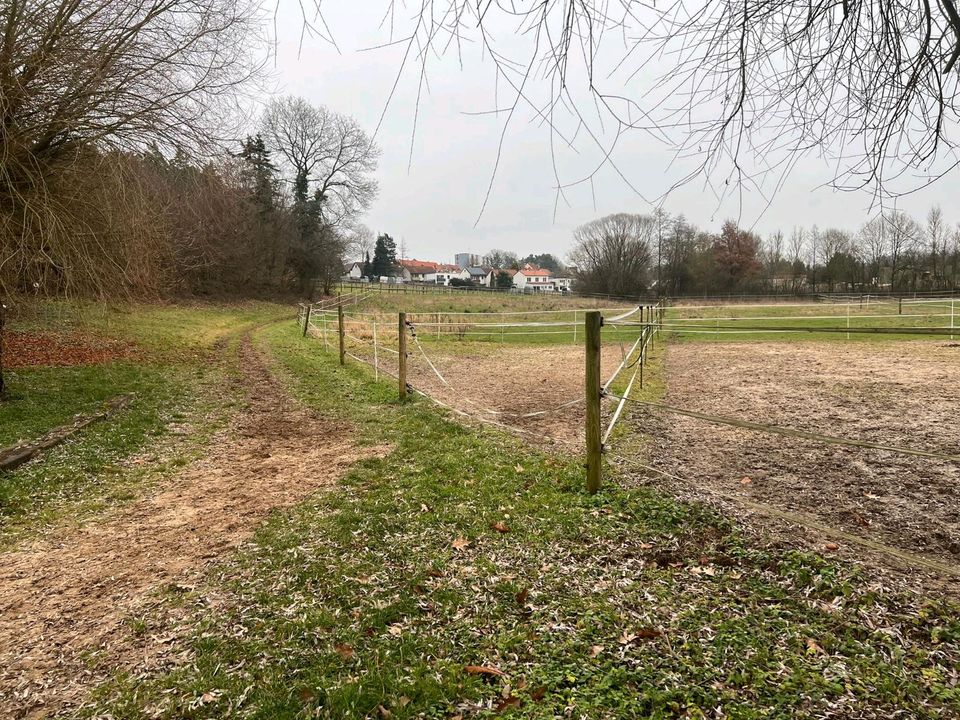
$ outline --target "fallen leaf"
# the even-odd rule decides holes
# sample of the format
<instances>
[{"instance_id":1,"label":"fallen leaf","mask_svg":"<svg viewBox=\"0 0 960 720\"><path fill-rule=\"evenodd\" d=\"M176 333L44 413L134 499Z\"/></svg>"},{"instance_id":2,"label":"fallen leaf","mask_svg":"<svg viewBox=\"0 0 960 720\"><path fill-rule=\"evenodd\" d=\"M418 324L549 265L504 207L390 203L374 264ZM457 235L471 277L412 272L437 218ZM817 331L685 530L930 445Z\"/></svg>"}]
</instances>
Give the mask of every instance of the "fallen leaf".
<instances>
[{"instance_id":1,"label":"fallen leaf","mask_svg":"<svg viewBox=\"0 0 960 720\"><path fill-rule=\"evenodd\" d=\"M663 635L663 633L655 628L645 627L637 631L636 637L640 639L651 639L659 637Z\"/></svg>"},{"instance_id":2,"label":"fallen leaf","mask_svg":"<svg viewBox=\"0 0 960 720\"><path fill-rule=\"evenodd\" d=\"M499 713L506 711L506 710L519 707L522 703L521 699L515 696L511 696L501 700L495 707L495 711Z\"/></svg>"},{"instance_id":3,"label":"fallen leaf","mask_svg":"<svg viewBox=\"0 0 960 720\"><path fill-rule=\"evenodd\" d=\"M531 698L535 701L540 701L545 697L547 690L547 686L541 686L534 689L531 693Z\"/></svg>"},{"instance_id":4,"label":"fallen leaf","mask_svg":"<svg viewBox=\"0 0 960 720\"><path fill-rule=\"evenodd\" d=\"M590 649L590 657L595 658L599 656L604 650L604 646L600 645L593 645Z\"/></svg>"},{"instance_id":5,"label":"fallen leaf","mask_svg":"<svg viewBox=\"0 0 960 720\"><path fill-rule=\"evenodd\" d=\"M301 702L305 703L309 702L313 700L315 696L314 692L310 689L306 688L303 688L298 691L298 697Z\"/></svg>"},{"instance_id":6,"label":"fallen leaf","mask_svg":"<svg viewBox=\"0 0 960 720\"><path fill-rule=\"evenodd\" d=\"M517 473L523 473L524 469L522 465L518 463L514 468Z\"/></svg>"},{"instance_id":7,"label":"fallen leaf","mask_svg":"<svg viewBox=\"0 0 960 720\"><path fill-rule=\"evenodd\" d=\"M346 644L338 644L334 646L336 651L343 660L347 661L351 660L354 656L354 650L350 645Z\"/></svg>"},{"instance_id":8,"label":"fallen leaf","mask_svg":"<svg viewBox=\"0 0 960 720\"><path fill-rule=\"evenodd\" d=\"M393 713L382 705L378 705L378 711L381 717L386 718L391 718L393 715Z\"/></svg>"},{"instance_id":9,"label":"fallen leaf","mask_svg":"<svg viewBox=\"0 0 960 720\"><path fill-rule=\"evenodd\" d=\"M825 549L829 551L833 551L837 550L839 546L835 543L831 542L829 542L824 545Z\"/></svg>"},{"instance_id":10,"label":"fallen leaf","mask_svg":"<svg viewBox=\"0 0 960 720\"><path fill-rule=\"evenodd\" d=\"M506 524L501 521L498 521L491 524L490 527L500 533L506 533L510 532L510 528Z\"/></svg>"},{"instance_id":11,"label":"fallen leaf","mask_svg":"<svg viewBox=\"0 0 960 720\"><path fill-rule=\"evenodd\" d=\"M654 547L653 543L643 542L645 543L641 543L639 547L642 549L650 549Z\"/></svg>"},{"instance_id":12,"label":"fallen leaf","mask_svg":"<svg viewBox=\"0 0 960 720\"><path fill-rule=\"evenodd\" d=\"M471 542L464 537L460 536L454 540L451 544L453 548L459 551L463 551L464 550L471 545Z\"/></svg>"},{"instance_id":13,"label":"fallen leaf","mask_svg":"<svg viewBox=\"0 0 960 720\"><path fill-rule=\"evenodd\" d=\"M525 588L517 593L515 597L517 603L522 606L526 604L529 594L529 589Z\"/></svg>"},{"instance_id":14,"label":"fallen leaf","mask_svg":"<svg viewBox=\"0 0 960 720\"><path fill-rule=\"evenodd\" d=\"M805 641L807 646L807 654L825 654L825 652L821 646L817 642L811 638L807 638Z\"/></svg>"},{"instance_id":15,"label":"fallen leaf","mask_svg":"<svg viewBox=\"0 0 960 720\"><path fill-rule=\"evenodd\" d=\"M389 634L396 637L401 635L403 631L400 624L393 624L388 627Z\"/></svg>"},{"instance_id":16,"label":"fallen leaf","mask_svg":"<svg viewBox=\"0 0 960 720\"><path fill-rule=\"evenodd\" d=\"M469 674L505 677L505 673L497 668L490 666L485 666L467 665L464 670Z\"/></svg>"},{"instance_id":17,"label":"fallen leaf","mask_svg":"<svg viewBox=\"0 0 960 720\"><path fill-rule=\"evenodd\" d=\"M745 485L747 484L752 484L752 480L749 476L745 476L741 478L740 483Z\"/></svg>"},{"instance_id":18,"label":"fallen leaf","mask_svg":"<svg viewBox=\"0 0 960 720\"><path fill-rule=\"evenodd\" d=\"M637 635L624 631L619 638L619 644L625 645L630 643L637 638Z\"/></svg>"}]
</instances>

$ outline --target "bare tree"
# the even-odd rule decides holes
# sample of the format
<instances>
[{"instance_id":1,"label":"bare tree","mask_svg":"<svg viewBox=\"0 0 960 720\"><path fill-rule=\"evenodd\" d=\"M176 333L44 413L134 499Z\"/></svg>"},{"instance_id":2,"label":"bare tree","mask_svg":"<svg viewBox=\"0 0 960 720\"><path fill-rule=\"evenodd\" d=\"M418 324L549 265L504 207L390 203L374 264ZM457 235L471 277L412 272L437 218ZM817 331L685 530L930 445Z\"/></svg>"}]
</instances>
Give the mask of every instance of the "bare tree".
<instances>
[{"instance_id":1,"label":"bare tree","mask_svg":"<svg viewBox=\"0 0 960 720\"><path fill-rule=\"evenodd\" d=\"M263 115L263 133L269 144L281 154L291 172L295 199L304 202L313 194L319 199L323 225L338 228L346 226L371 204L377 192L377 183L371 176L377 166L380 150L354 119L334 112L322 106L314 106L301 98L290 96L271 100Z\"/></svg>"},{"instance_id":2,"label":"bare tree","mask_svg":"<svg viewBox=\"0 0 960 720\"><path fill-rule=\"evenodd\" d=\"M72 194L61 182L65 168L91 157L91 148L101 153L113 149L139 149L151 141L163 148L188 147L208 149L228 133L238 86L256 76L257 64L250 61L254 30L261 19L254 3L232 0L9 0L1 5L4 32L0 41L0 146L4 149L0 171L0 241L5 268L0 268L0 283L8 283L11 271L16 285L55 281L54 290L63 290L70 284L70 271L59 250L76 242L82 219L64 197Z\"/></svg>"},{"instance_id":3,"label":"bare tree","mask_svg":"<svg viewBox=\"0 0 960 720\"><path fill-rule=\"evenodd\" d=\"M898 211L890 211L883 216L888 243L891 273L891 287L896 287L902 284L901 280L902 262L904 255L913 249L922 236L922 230L916 221L904 212Z\"/></svg>"},{"instance_id":4,"label":"bare tree","mask_svg":"<svg viewBox=\"0 0 960 720\"><path fill-rule=\"evenodd\" d=\"M784 254L784 247L785 239L782 231L778 230L769 235L762 248L763 263L766 273L766 279L769 285L774 285L774 279L781 270Z\"/></svg>"},{"instance_id":5,"label":"bare tree","mask_svg":"<svg viewBox=\"0 0 960 720\"><path fill-rule=\"evenodd\" d=\"M369 227L363 224L356 224L350 229L345 238L346 240L345 252L349 252L355 260L362 261L372 255L375 243L375 234Z\"/></svg>"},{"instance_id":6,"label":"bare tree","mask_svg":"<svg viewBox=\"0 0 960 720\"><path fill-rule=\"evenodd\" d=\"M651 246L656 238L656 221L650 216L620 213L607 216L582 225L574 231L574 247L570 254L571 259L578 269L576 274L581 290L592 293L601 293L622 296L638 295L648 289L652 257Z\"/></svg>"},{"instance_id":7,"label":"bare tree","mask_svg":"<svg viewBox=\"0 0 960 720\"><path fill-rule=\"evenodd\" d=\"M514 252L497 249L488 252L483 259L485 265L496 268L509 268L519 263L519 256Z\"/></svg>"},{"instance_id":8,"label":"bare tree","mask_svg":"<svg viewBox=\"0 0 960 720\"><path fill-rule=\"evenodd\" d=\"M947 245L947 230L942 216L942 212L939 206L933 206L928 213L925 234L929 247L931 270L934 283L938 285L942 282L946 259Z\"/></svg>"},{"instance_id":9,"label":"bare tree","mask_svg":"<svg viewBox=\"0 0 960 720\"><path fill-rule=\"evenodd\" d=\"M459 58L474 41L494 63L498 84L511 95L497 102L507 124L523 109L547 126L561 147L572 145L574 135L597 148L600 161L623 175L612 152L624 132L632 131L702 157L702 165L692 173L720 174L720 192L769 175L773 186L792 168L794 157L816 148L837 156L837 186L870 187L879 193L913 189L954 168L957 162L950 131L959 119L960 17L955 0L777 0L705 0L699 3L589 0L547 0L537 3L476 3L465 0L423 0L409 24L396 32L410 43L405 62L422 64L414 70L423 79L427 62L447 51ZM589 184L595 171L578 180ZM612 128L604 142L602 128ZM562 119L569 112L568 129Z\"/></svg>"},{"instance_id":10,"label":"bare tree","mask_svg":"<svg viewBox=\"0 0 960 720\"><path fill-rule=\"evenodd\" d=\"M867 222L858 233L858 241L861 246L864 255L869 265L869 280L872 285L881 285L881 269L888 252L888 238L885 220L881 215Z\"/></svg>"},{"instance_id":11,"label":"bare tree","mask_svg":"<svg viewBox=\"0 0 960 720\"><path fill-rule=\"evenodd\" d=\"M793 288L793 292L799 292L803 286L804 274L804 258L806 250L807 238L807 234L803 227L795 226L792 231L789 239L791 258L791 272Z\"/></svg>"}]
</instances>

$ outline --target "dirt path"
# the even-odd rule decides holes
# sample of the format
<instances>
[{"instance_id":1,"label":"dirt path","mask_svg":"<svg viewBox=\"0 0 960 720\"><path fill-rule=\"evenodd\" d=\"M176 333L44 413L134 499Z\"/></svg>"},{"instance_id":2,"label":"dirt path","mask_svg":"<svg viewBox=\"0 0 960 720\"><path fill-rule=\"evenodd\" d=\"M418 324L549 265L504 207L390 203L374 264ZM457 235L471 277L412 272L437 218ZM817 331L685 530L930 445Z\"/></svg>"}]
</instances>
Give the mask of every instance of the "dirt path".
<instances>
[{"instance_id":1,"label":"dirt path","mask_svg":"<svg viewBox=\"0 0 960 720\"><path fill-rule=\"evenodd\" d=\"M339 478L351 463L378 450L353 448L348 428L318 418L294 402L275 381L246 336L241 346L242 388L249 404L229 429L217 437L209 454L156 492L110 512L102 519L0 556L0 717L46 717L74 704L97 678L89 662L89 653L97 653L100 673L144 662L146 654L163 651L130 641L129 619L152 604L151 593L172 583L187 584L201 577L205 564L246 540L271 510L291 505Z\"/></svg>"},{"instance_id":2,"label":"dirt path","mask_svg":"<svg viewBox=\"0 0 960 720\"><path fill-rule=\"evenodd\" d=\"M950 566L960 561L960 503L956 495L960 470L954 462L868 449L824 445L793 438L710 424L686 417L642 412L633 414L632 425L652 438L651 464L675 478L660 476L648 480L687 498L718 501L738 514L752 514L755 521L794 541L799 535L819 549L836 540L838 552L883 566L898 558L877 548L883 545ZM960 348L947 343L727 343L705 344L686 343L669 347L667 403L683 408L820 433L953 455L960 452L960 426L956 410L960 403ZM846 539L786 521L790 513L844 533ZM749 508L768 507L785 515L777 521L761 517Z\"/></svg>"}]
</instances>

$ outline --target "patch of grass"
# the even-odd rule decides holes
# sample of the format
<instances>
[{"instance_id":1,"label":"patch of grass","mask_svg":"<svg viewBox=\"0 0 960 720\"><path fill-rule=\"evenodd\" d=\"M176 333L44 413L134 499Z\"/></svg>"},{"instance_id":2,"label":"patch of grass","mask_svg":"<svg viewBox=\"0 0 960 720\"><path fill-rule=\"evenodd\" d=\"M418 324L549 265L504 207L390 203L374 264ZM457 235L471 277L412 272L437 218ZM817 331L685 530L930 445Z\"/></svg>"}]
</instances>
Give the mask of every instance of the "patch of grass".
<instances>
[{"instance_id":1,"label":"patch of grass","mask_svg":"<svg viewBox=\"0 0 960 720\"><path fill-rule=\"evenodd\" d=\"M460 427L421 402L398 405L392 384L374 384L364 367L342 367L288 325L265 332L284 376L304 403L353 422L361 442L394 444L390 456L359 463L338 487L270 520L243 551L217 568L207 589L223 601L195 615L184 663L152 676L120 677L101 688L84 712L125 717L415 718L492 717L502 712L528 718L723 717L947 717L960 713L956 671L960 657L957 607L887 592L848 567L805 553L777 553L751 548L728 522L702 507L676 502L648 489L606 488L594 497L582 492L583 472L577 459L537 453L512 436Z\"/></svg>"},{"instance_id":2,"label":"patch of grass","mask_svg":"<svg viewBox=\"0 0 960 720\"><path fill-rule=\"evenodd\" d=\"M576 308L594 308L627 307L632 302L621 299L589 298L552 293L531 294L472 291L468 290L453 292L439 288L417 288L417 292L392 291L375 284L369 287L351 288L347 295L364 295L363 308L394 313L400 311L415 313L421 312L462 313L559 310L572 310Z\"/></svg>"},{"instance_id":3,"label":"patch of grass","mask_svg":"<svg viewBox=\"0 0 960 720\"><path fill-rule=\"evenodd\" d=\"M9 394L0 404L0 447L32 439L71 421L75 415L96 412L105 400L123 393L134 393L132 404L109 419L87 427L53 450L17 469L0 472L0 543L9 544L27 532L47 527L65 518L89 515L107 503L130 500L149 479L159 477L187 461L231 411L235 393L226 382L235 369L231 351L245 330L293 313L288 307L263 304L161 308L153 306L126 306L110 310L73 302L66 308L57 308L71 329L85 329L139 343L146 351L139 361L62 368L34 367L6 372ZM219 340L224 348L223 359L215 359L211 347ZM173 426L180 434L169 435Z\"/></svg>"},{"instance_id":4,"label":"patch of grass","mask_svg":"<svg viewBox=\"0 0 960 720\"><path fill-rule=\"evenodd\" d=\"M686 327L688 332L671 332L671 339L682 342L805 342L810 340L840 342L880 342L898 340L945 341L949 335L903 335L891 333L875 334L851 332L849 338L845 332L808 332L826 328L901 328L949 328L951 324L951 306L924 302L908 303L901 308L896 302L861 304L855 301L849 304L822 303L770 305L737 304L709 306L676 306L667 311L665 320L676 328ZM803 330L805 332L772 332L780 328ZM751 330L736 331L737 326L748 326ZM960 327L960 312L954 323Z\"/></svg>"}]
</instances>

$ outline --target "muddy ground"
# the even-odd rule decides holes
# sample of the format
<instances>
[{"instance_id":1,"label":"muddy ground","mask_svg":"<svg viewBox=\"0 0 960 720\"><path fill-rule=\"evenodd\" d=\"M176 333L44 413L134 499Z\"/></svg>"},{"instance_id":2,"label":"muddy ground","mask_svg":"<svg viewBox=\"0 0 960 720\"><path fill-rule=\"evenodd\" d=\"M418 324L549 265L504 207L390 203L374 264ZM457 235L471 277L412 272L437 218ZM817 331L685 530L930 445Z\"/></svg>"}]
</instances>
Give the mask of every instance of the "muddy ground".
<instances>
[{"instance_id":1,"label":"muddy ground","mask_svg":"<svg viewBox=\"0 0 960 720\"><path fill-rule=\"evenodd\" d=\"M691 499L713 501L757 519L757 509L800 514L851 536L807 528L782 517L765 524L795 537L799 534L819 548L908 567L911 559L891 556L873 543L905 551L955 568L960 560L960 465L952 461L896 454L888 451L831 445L707 423L697 419L634 408L628 421L635 432L647 434L647 463L674 477L640 472L633 476ZM677 407L825 434L960 456L960 345L953 343L908 342L886 343L683 343L670 345L667 357L668 391L664 402ZM872 544L849 542L858 537Z\"/></svg>"},{"instance_id":2,"label":"muddy ground","mask_svg":"<svg viewBox=\"0 0 960 720\"><path fill-rule=\"evenodd\" d=\"M350 428L318 417L291 399L271 375L247 337L241 347L241 389L248 402L233 424L216 438L207 456L149 495L118 508L80 528L70 527L17 550L0 555L0 718L47 717L75 706L91 687L117 670L142 671L170 661L170 637L142 636L134 632L137 617L157 604L156 593L164 589L190 587L202 579L206 566L244 541L273 509L290 506L336 481L355 460L383 450L353 447Z\"/></svg>"}]
</instances>

